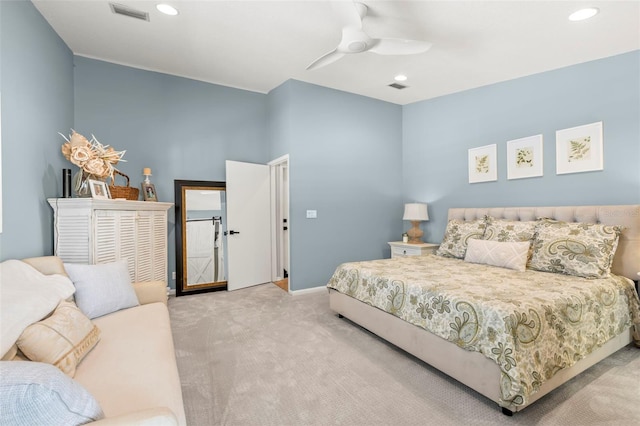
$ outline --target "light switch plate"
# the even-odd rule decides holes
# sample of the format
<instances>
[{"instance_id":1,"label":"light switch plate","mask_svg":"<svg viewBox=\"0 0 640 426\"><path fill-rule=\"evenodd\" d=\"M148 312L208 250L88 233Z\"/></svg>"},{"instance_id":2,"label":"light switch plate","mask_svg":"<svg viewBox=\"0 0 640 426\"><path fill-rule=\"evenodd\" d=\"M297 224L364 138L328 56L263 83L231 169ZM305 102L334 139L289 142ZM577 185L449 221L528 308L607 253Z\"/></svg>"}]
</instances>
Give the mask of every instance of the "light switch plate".
<instances>
[{"instance_id":1,"label":"light switch plate","mask_svg":"<svg viewBox=\"0 0 640 426\"><path fill-rule=\"evenodd\" d=\"M306 218L309 219L313 219L317 218L317 210L307 210L306 213Z\"/></svg>"}]
</instances>

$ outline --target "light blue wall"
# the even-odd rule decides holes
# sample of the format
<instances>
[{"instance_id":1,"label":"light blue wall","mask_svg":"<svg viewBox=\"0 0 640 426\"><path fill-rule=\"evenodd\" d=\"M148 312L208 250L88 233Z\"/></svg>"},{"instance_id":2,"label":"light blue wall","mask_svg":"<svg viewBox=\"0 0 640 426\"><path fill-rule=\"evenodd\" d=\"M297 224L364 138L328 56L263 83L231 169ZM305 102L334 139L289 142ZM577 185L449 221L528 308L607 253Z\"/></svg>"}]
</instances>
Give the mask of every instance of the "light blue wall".
<instances>
[{"instance_id":1,"label":"light blue wall","mask_svg":"<svg viewBox=\"0 0 640 426\"><path fill-rule=\"evenodd\" d=\"M29 1L0 1L0 89L2 96L2 163L3 231L0 235L0 260L52 254L53 250L52 210L45 199L61 195L61 169L69 165L60 152L60 138L57 133L73 126L73 86L72 53Z\"/></svg>"},{"instance_id":2,"label":"light blue wall","mask_svg":"<svg viewBox=\"0 0 640 426\"><path fill-rule=\"evenodd\" d=\"M142 168L151 167L153 181L160 201L174 202L174 179L225 181L225 160L265 163L269 161L269 152L266 95L128 67L77 56L74 58L75 114L75 130L86 135L94 134L101 143L111 145L119 150L126 149L125 161L116 167L130 177L132 186L139 187L143 179ZM174 209L169 210L169 272L175 271L175 230ZM175 287L175 282L169 278L170 287ZM120 177L118 185L124 184Z\"/></svg>"},{"instance_id":3,"label":"light blue wall","mask_svg":"<svg viewBox=\"0 0 640 426\"><path fill-rule=\"evenodd\" d=\"M173 179L224 180L224 160L265 163L284 154L291 155L291 289L296 290L324 285L340 262L389 257L387 241L396 240L410 225L400 220L403 203L416 200L430 203L430 220L423 228L429 241L439 241L444 230L447 209L456 206L640 203L640 51L540 74L401 107L384 102L291 80L266 95L253 93L74 56L28 1L0 2L0 87L2 91L4 232L0 236L0 259L52 254L52 214L45 198L61 195L60 170L71 165L60 155L61 138L56 134L72 128L128 152L120 168L132 178L132 185L140 185L142 167L152 167L159 200L173 201ZM604 121L605 171L555 176L555 130L593 122ZM544 134L544 177L506 181L506 141L539 133ZM467 149L494 143L498 144L499 182L467 184ZM173 214L171 210L169 272L175 269ZM318 210L318 219L305 219L305 211Z\"/></svg>"},{"instance_id":4,"label":"light blue wall","mask_svg":"<svg viewBox=\"0 0 640 426\"><path fill-rule=\"evenodd\" d=\"M428 241L439 241L445 231L447 210L451 207L618 204L640 204L640 50L630 53L530 76L409 105L403 108L403 181L404 199L429 203L430 220L424 227ZM555 130L602 121L604 129L604 171L555 175ZM506 156L506 141L542 133L544 140L544 177L507 181ZM496 143L498 154L498 182L468 184L467 159L468 149Z\"/></svg>"},{"instance_id":5,"label":"light blue wall","mask_svg":"<svg viewBox=\"0 0 640 426\"><path fill-rule=\"evenodd\" d=\"M290 159L290 220L291 256L290 289L297 290L325 285L338 265L342 262L390 257L387 242L400 239L402 223L397 220L402 214L401 190L402 110L400 106L364 97L291 80L269 94L271 157L276 158L288 152ZM318 219L306 219L306 210L317 210Z\"/></svg>"}]
</instances>

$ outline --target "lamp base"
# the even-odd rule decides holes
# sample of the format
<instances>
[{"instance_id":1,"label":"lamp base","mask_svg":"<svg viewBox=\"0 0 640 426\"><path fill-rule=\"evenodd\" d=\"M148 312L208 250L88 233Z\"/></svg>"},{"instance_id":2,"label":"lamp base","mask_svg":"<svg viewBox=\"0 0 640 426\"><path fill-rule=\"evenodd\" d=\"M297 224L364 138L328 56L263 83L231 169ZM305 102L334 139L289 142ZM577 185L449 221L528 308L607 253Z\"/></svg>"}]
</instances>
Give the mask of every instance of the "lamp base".
<instances>
[{"instance_id":1,"label":"lamp base","mask_svg":"<svg viewBox=\"0 0 640 426\"><path fill-rule=\"evenodd\" d=\"M412 228L408 230L407 234L408 234L409 238L408 243L411 244L421 244L423 243L422 239L423 233L419 226L420 225L420 221L411 221L412 225Z\"/></svg>"}]
</instances>

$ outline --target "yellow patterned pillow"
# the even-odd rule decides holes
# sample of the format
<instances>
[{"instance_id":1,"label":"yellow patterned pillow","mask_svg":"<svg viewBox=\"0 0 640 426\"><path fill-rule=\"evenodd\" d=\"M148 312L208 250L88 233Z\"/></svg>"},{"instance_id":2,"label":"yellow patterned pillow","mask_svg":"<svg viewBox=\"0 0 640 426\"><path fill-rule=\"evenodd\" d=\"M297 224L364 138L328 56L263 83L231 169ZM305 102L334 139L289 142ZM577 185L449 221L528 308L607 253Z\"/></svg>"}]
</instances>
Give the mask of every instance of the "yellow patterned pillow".
<instances>
[{"instance_id":1,"label":"yellow patterned pillow","mask_svg":"<svg viewBox=\"0 0 640 426\"><path fill-rule=\"evenodd\" d=\"M589 278L604 278L609 276L622 227L610 225L557 221L549 219L540 219L533 243L533 253L529 265L531 269L547 272L561 273Z\"/></svg>"},{"instance_id":2,"label":"yellow patterned pillow","mask_svg":"<svg viewBox=\"0 0 640 426\"><path fill-rule=\"evenodd\" d=\"M444 237L436 253L439 256L464 259L469 239L482 239L485 232L486 225L485 218L471 221L464 221L456 219L451 219L447 224Z\"/></svg>"},{"instance_id":3,"label":"yellow patterned pillow","mask_svg":"<svg viewBox=\"0 0 640 426\"><path fill-rule=\"evenodd\" d=\"M75 374L77 365L84 357L98 342L100 338L100 330L72 302L62 301L51 316L26 328L16 343L19 348L29 360L52 364L72 378Z\"/></svg>"},{"instance_id":4,"label":"yellow patterned pillow","mask_svg":"<svg viewBox=\"0 0 640 426\"><path fill-rule=\"evenodd\" d=\"M487 240L505 242L516 242L529 241L533 240L538 221L517 221L488 217L486 230L483 239Z\"/></svg>"}]
</instances>

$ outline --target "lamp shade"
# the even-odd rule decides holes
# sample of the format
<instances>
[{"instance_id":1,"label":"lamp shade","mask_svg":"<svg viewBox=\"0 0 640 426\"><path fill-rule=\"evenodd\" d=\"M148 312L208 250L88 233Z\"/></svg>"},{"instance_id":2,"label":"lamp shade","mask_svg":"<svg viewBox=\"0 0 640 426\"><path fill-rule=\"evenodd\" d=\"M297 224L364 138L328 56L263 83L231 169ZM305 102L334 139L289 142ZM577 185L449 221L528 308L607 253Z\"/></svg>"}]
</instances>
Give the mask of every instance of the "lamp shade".
<instances>
[{"instance_id":1,"label":"lamp shade","mask_svg":"<svg viewBox=\"0 0 640 426\"><path fill-rule=\"evenodd\" d=\"M405 206L403 220L416 221L427 221L429 220L427 208L427 204L419 203L406 203Z\"/></svg>"}]
</instances>

